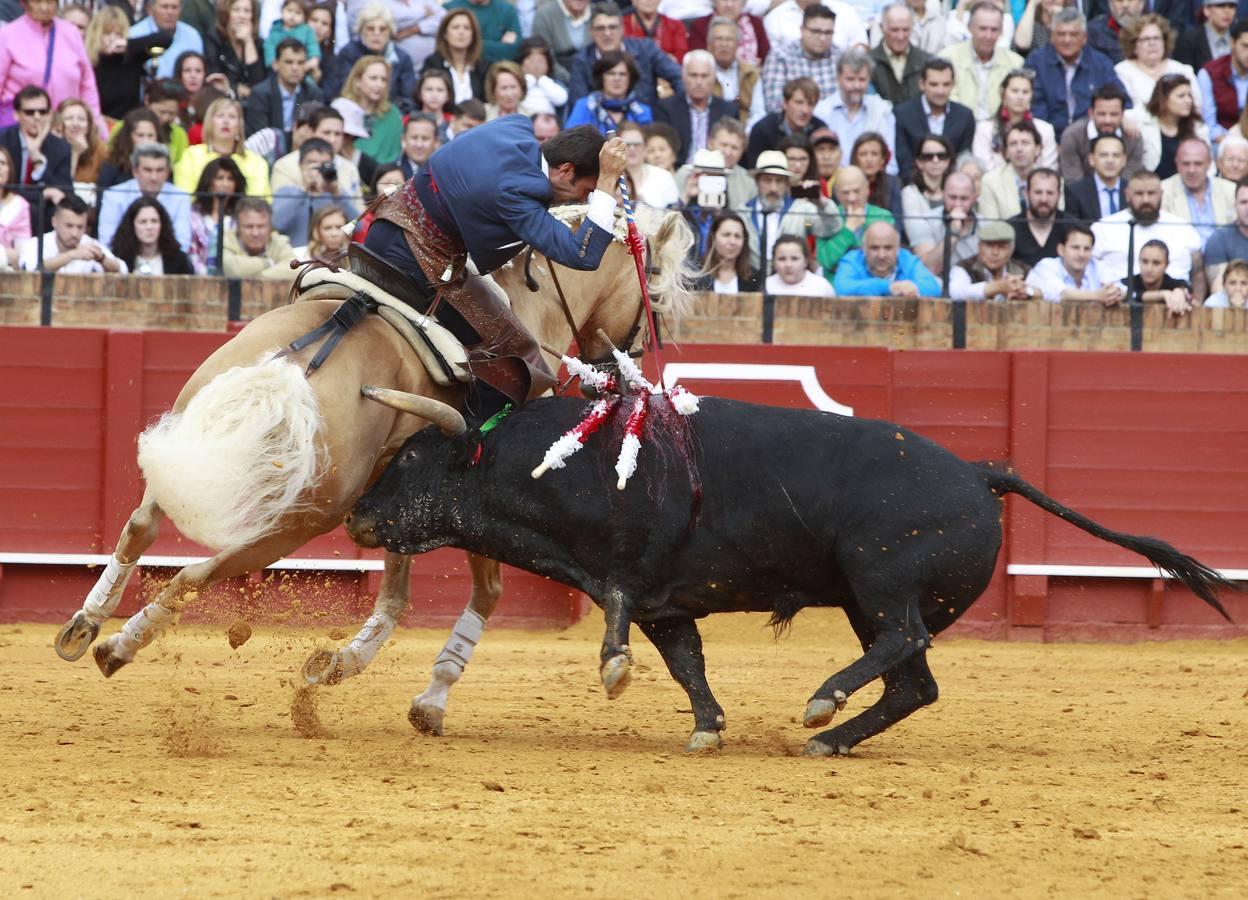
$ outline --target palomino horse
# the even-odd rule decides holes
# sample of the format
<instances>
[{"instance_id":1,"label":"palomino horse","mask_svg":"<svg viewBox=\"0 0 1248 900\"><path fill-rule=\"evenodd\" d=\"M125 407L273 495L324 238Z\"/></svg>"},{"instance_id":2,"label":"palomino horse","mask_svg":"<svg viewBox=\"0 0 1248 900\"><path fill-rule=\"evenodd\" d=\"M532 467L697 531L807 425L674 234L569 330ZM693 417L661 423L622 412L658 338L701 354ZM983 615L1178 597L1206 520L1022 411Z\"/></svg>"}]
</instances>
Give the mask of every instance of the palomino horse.
<instances>
[{"instance_id":1,"label":"palomino horse","mask_svg":"<svg viewBox=\"0 0 1248 900\"><path fill-rule=\"evenodd\" d=\"M130 574L168 516L183 534L219 551L214 557L185 567L118 632L94 648L96 663L109 677L162 632L201 591L222 580L260 570L334 528L406 439L431 422L364 399L360 390L364 384L382 384L459 407L465 398L463 388L438 386L403 337L377 315L363 319L311 378L303 371L316 346L275 359L274 351L325 322L340 304L327 300L309 300L274 309L256 318L200 366L181 391L170 413L141 436L139 457L147 486L141 503L132 514L99 581L55 641L58 655L77 660L97 637L101 623L115 612ZM566 293L566 315L547 259L535 253L526 268L523 255L494 274L522 321L545 347L567 347L574 338L570 319L586 342L581 355L597 359L608 350L595 335L600 328L614 341L626 343L640 312L635 265L622 241L624 220L618 219L617 236L596 272L561 269L556 280ZM383 579L373 612L359 633L342 649L315 654L304 667L309 683L333 683L363 671L390 635L408 605L410 558L386 553ZM686 256L693 238L679 213L666 213L642 224L657 271L650 288L672 315L680 315L688 302ZM439 734L447 696L472 648L448 664L439 657L430 688L413 702L412 724ZM462 621L485 623L502 594L498 563L469 554L474 588ZM584 206L552 209L564 222L579 223ZM447 647L464 645L454 633Z\"/></svg>"}]
</instances>

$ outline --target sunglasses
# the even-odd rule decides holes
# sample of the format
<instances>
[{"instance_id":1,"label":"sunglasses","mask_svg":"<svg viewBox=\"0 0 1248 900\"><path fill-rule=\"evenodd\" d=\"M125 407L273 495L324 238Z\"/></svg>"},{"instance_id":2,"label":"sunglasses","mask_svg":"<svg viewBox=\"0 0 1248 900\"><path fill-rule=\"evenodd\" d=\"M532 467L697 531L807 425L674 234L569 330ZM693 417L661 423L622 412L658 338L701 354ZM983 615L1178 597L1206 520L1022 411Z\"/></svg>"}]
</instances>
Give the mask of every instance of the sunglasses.
<instances>
[{"instance_id":1,"label":"sunglasses","mask_svg":"<svg viewBox=\"0 0 1248 900\"><path fill-rule=\"evenodd\" d=\"M917 158L921 161L942 161L950 159L948 152L939 151L937 152L929 152L917 154Z\"/></svg>"},{"instance_id":2,"label":"sunglasses","mask_svg":"<svg viewBox=\"0 0 1248 900\"><path fill-rule=\"evenodd\" d=\"M30 115L36 115L41 116L50 114L50 108L24 108L17 111L19 114Z\"/></svg>"}]
</instances>

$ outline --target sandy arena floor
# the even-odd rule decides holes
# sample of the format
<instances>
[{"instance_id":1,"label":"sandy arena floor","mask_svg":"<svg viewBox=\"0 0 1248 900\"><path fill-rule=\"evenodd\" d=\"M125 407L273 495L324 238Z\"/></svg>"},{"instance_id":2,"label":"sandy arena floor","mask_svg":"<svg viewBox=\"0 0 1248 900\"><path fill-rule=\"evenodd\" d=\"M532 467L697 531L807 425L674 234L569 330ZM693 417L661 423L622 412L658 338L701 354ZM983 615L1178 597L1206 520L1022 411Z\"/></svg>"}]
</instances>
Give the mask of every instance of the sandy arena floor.
<instances>
[{"instance_id":1,"label":"sandy arena floor","mask_svg":"<svg viewBox=\"0 0 1248 900\"><path fill-rule=\"evenodd\" d=\"M620 701L608 702L597 682L598 619L563 633L489 632L451 700L446 738L421 738L404 717L445 634L404 631L365 675L319 695L320 738L300 738L291 727L292 676L328 632L260 632L236 652L228 647L224 628L184 628L169 634L109 682L87 658L70 665L54 657L50 626L0 626L0 726L6 738L0 793L0 896L13 897L638 897L1020 897L1241 898L1248 876L1248 642L1045 646L944 639L931 657L943 699L841 760L795 757L808 735L798 721L809 693L857 650L840 614L806 612L790 636L775 644L757 616L718 617L704 625L711 682L728 714L727 748L716 758L681 753L691 723L686 700L650 646L637 634L635 681ZM870 689L850 700L852 712L876 696Z\"/></svg>"}]
</instances>

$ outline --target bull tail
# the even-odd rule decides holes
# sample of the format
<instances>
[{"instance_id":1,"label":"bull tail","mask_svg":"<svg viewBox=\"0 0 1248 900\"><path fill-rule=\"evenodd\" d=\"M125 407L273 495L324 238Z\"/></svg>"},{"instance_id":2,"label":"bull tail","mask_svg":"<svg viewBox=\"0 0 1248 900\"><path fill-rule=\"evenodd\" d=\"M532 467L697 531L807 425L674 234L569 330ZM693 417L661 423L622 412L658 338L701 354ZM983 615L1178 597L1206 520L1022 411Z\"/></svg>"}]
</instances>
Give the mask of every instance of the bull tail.
<instances>
[{"instance_id":1,"label":"bull tail","mask_svg":"<svg viewBox=\"0 0 1248 900\"><path fill-rule=\"evenodd\" d=\"M989 488L997 494L1015 493L1048 512L1103 540L1125 548L1145 557L1160 570L1183 583L1195 594L1219 612L1228 621L1232 621L1219 599L1219 590L1241 590L1240 586L1194 558L1182 553L1168 543L1156 538L1113 531L1059 503L1014 473L997 468L988 463L976 463L976 469Z\"/></svg>"},{"instance_id":2,"label":"bull tail","mask_svg":"<svg viewBox=\"0 0 1248 900\"><path fill-rule=\"evenodd\" d=\"M252 366L234 368L222 373L197 392L181 411L167 413L139 437L138 461L153 497L186 537L215 549L248 546L273 531L281 518L300 509L323 473L325 453L317 439L321 421L317 398L299 366L284 359L271 359Z\"/></svg>"}]
</instances>

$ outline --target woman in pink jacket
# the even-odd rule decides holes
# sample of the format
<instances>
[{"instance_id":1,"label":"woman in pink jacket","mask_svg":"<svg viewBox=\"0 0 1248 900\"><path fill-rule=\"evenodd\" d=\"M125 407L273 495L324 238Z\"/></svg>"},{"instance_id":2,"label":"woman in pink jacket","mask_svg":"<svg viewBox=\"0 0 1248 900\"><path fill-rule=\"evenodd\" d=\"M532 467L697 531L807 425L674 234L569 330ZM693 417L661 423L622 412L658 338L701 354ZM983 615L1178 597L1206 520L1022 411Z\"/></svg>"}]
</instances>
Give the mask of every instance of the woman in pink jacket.
<instances>
[{"instance_id":1,"label":"woman in pink jacket","mask_svg":"<svg viewBox=\"0 0 1248 900\"><path fill-rule=\"evenodd\" d=\"M76 98L83 100L91 110L97 123L103 127L95 75L86 53L81 33L72 23L56 20L57 0L22 0L25 14L0 28L0 127L6 127L15 123L13 104L16 93L28 84L42 86L50 95L53 109L65 99Z\"/></svg>"}]
</instances>

